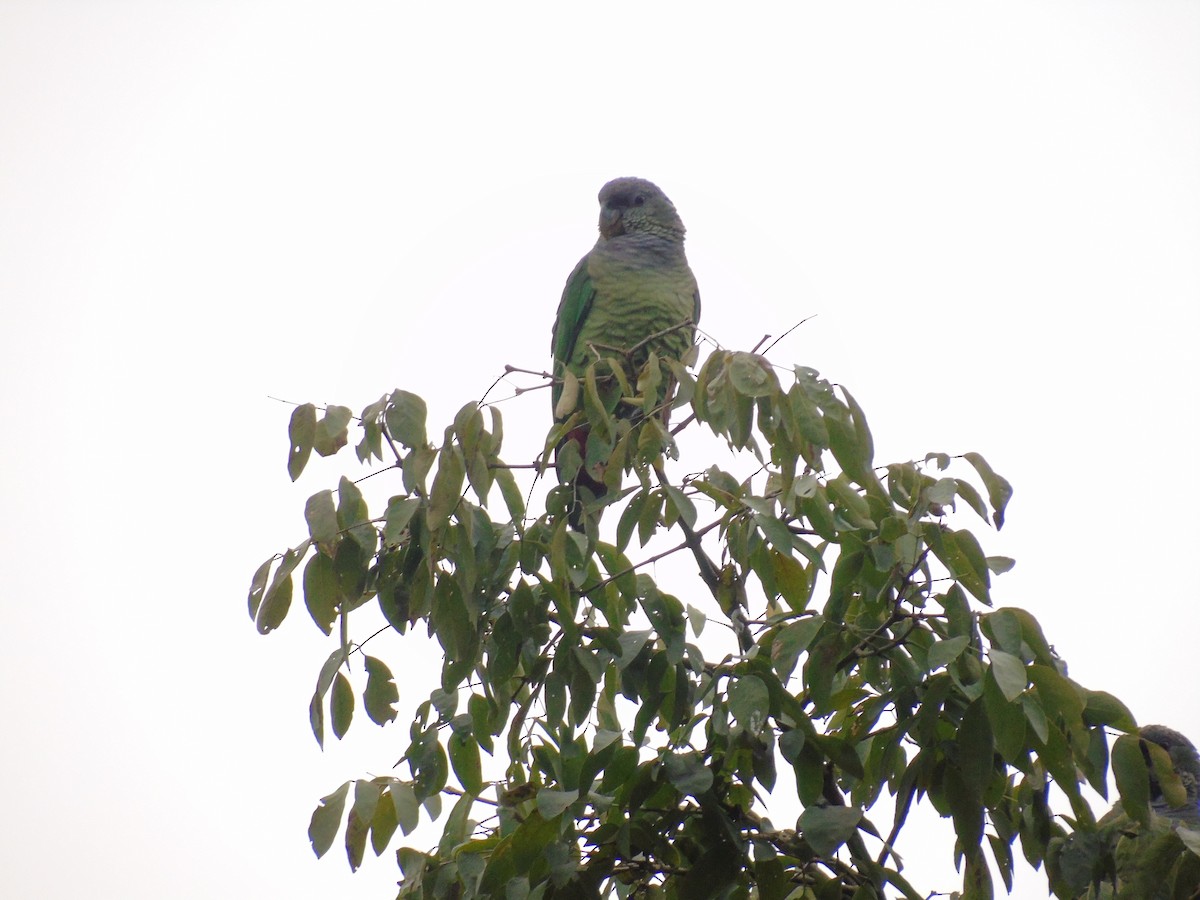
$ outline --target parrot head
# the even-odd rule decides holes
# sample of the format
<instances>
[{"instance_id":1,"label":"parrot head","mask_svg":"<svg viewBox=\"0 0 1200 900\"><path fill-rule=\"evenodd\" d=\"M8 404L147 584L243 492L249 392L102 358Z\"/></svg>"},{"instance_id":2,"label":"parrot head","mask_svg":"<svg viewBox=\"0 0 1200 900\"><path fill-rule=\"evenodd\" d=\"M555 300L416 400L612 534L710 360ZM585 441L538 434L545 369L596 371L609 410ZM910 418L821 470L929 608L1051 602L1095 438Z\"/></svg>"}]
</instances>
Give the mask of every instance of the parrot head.
<instances>
[{"instance_id":1,"label":"parrot head","mask_svg":"<svg viewBox=\"0 0 1200 900\"><path fill-rule=\"evenodd\" d=\"M630 177L622 177L609 182L600 190L598 197L601 208L599 220L599 229L603 238L608 239L621 235L635 233L648 233L678 239L683 237L685 228L673 204L657 186L645 179Z\"/></svg>"},{"instance_id":2,"label":"parrot head","mask_svg":"<svg viewBox=\"0 0 1200 900\"><path fill-rule=\"evenodd\" d=\"M1144 750L1150 772L1151 801L1156 810L1166 815L1181 814L1195 815L1200 793L1200 754L1188 738L1176 731L1161 725L1148 725L1139 730L1142 739L1151 741L1166 750L1187 794L1188 806L1168 810L1168 805L1163 795L1163 790Z\"/></svg>"}]
</instances>

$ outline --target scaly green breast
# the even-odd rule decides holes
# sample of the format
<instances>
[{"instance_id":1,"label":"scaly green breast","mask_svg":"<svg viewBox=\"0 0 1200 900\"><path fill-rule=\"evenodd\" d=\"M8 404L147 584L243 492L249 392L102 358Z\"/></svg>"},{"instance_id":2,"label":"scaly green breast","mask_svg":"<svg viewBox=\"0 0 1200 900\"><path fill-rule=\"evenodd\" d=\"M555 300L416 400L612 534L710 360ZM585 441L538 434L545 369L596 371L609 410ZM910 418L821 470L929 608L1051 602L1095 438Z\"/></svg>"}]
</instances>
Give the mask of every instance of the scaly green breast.
<instances>
[{"instance_id":1,"label":"scaly green breast","mask_svg":"<svg viewBox=\"0 0 1200 900\"><path fill-rule=\"evenodd\" d=\"M635 366L641 365L651 347L659 356L682 357L694 343L695 281L686 265L664 269L600 257L600 264L590 266L596 296L576 343L571 361L573 366L583 366L597 357L592 345L602 356L605 350L617 352L626 351L643 344L650 335L660 335L639 348L633 361Z\"/></svg>"}]
</instances>

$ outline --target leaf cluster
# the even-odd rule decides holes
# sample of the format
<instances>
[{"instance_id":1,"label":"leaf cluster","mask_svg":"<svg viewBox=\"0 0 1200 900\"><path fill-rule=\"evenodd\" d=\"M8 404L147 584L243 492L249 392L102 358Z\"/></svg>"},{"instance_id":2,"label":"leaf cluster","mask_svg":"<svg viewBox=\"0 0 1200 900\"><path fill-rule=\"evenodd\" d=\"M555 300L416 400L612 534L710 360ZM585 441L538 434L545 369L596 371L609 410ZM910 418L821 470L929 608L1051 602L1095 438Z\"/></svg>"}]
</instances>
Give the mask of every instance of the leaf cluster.
<instances>
[{"instance_id":1,"label":"leaf cluster","mask_svg":"<svg viewBox=\"0 0 1200 900\"><path fill-rule=\"evenodd\" d=\"M443 649L440 677L409 725L402 763L408 774L348 782L320 801L309 835L318 856L330 849L341 827L351 867L361 865L368 837L377 856L424 816L443 823L437 847L397 850L402 897L923 897L903 876L899 842L912 804L925 801L953 823L964 898L991 897L994 871L1010 890L1015 851L1045 871L1057 897L1075 897L1115 879L1117 831L1095 817L1084 796L1086 785L1105 796L1109 761L1106 729L1133 731L1133 716L1114 696L1073 682L1029 611L993 607L993 581L1013 560L989 555L961 519L974 514L984 528L1001 528L1012 487L976 452L878 465L865 414L853 397L806 367L781 372L759 354L713 352L695 375L651 356L636 381L600 361L579 381L585 409L547 434L547 452L583 423L591 430L582 465L603 461L618 521L609 535L592 515L584 532L568 527L572 465L540 511L526 508L525 494L501 456L504 426L498 409L465 404L434 444L420 397L398 390L362 410L357 459L397 470L401 490L374 516L355 482L311 495L305 507L308 537L262 564L252 579L248 611L261 633L277 629L291 607L293 575L303 561L304 604L317 627L338 642L319 672L309 714L316 740L347 734L355 708L353 661L363 658L362 702L372 722L393 721L399 691L390 668L350 638L349 614L367 606L401 635L422 622ZM681 477L667 475L679 450L661 415L628 416L627 408L652 409L665 381L673 381L684 425L723 438L747 472L710 466ZM349 409L301 406L291 418L288 469L295 480L314 449L325 456L348 445ZM1135 782L1147 769L1116 742L1118 786L1138 827L1153 826ZM668 591L644 565L677 553L693 559L701 577ZM803 810L797 821L775 822L768 811L770 795L794 794ZM1195 866L1175 831L1154 870ZM895 813L878 823L869 816L886 794ZM1052 784L1070 806L1066 818L1051 810ZM670 548L647 556L654 539Z\"/></svg>"}]
</instances>

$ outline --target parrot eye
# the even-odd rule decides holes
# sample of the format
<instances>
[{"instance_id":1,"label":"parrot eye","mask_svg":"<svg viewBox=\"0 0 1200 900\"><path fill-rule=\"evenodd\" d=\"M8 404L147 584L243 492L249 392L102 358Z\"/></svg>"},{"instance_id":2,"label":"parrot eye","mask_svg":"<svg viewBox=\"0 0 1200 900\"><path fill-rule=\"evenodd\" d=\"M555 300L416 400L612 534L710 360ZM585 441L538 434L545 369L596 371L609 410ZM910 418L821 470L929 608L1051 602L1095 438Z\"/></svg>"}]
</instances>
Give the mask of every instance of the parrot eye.
<instances>
[{"instance_id":1,"label":"parrot eye","mask_svg":"<svg viewBox=\"0 0 1200 900\"><path fill-rule=\"evenodd\" d=\"M643 206L645 202L644 196L640 195L636 195L633 200L633 206Z\"/></svg>"}]
</instances>

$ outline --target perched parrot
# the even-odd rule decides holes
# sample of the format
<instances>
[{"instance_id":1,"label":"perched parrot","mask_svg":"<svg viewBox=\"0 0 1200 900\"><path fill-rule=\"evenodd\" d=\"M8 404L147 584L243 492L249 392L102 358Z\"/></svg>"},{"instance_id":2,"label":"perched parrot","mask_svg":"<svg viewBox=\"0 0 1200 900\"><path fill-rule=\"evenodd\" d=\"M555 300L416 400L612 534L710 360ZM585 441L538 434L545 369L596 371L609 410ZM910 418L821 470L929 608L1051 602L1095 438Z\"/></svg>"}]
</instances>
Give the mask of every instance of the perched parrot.
<instances>
[{"instance_id":1,"label":"perched parrot","mask_svg":"<svg viewBox=\"0 0 1200 900\"><path fill-rule=\"evenodd\" d=\"M1187 897L1200 886L1200 861L1187 849L1176 832L1180 827L1194 831L1200 829L1200 753L1187 737L1162 725L1149 725L1139 729L1143 755L1148 769L1151 818L1148 824L1135 822L1124 810L1120 801L1098 822L1098 837L1107 848L1108 862L1100 861L1100 871L1109 873L1090 888L1085 896L1092 900L1135 898L1142 900L1169 896L1166 877L1171 873L1177 889L1188 888ZM1168 800L1150 757L1146 743L1156 744L1165 750L1183 787L1182 803L1173 804ZM1186 869L1178 868L1181 861L1188 864Z\"/></svg>"},{"instance_id":2,"label":"perched parrot","mask_svg":"<svg viewBox=\"0 0 1200 900\"><path fill-rule=\"evenodd\" d=\"M1171 806L1165 798L1154 770L1150 769L1150 789L1151 807L1156 814L1196 827L1200 825L1200 754L1188 738L1176 731L1161 725L1149 725L1140 729L1140 736L1145 740L1152 741L1166 750L1185 789L1187 802L1181 806Z\"/></svg>"},{"instance_id":3,"label":"perched parrot","mask_svg":"<svg viewBox=\"0 0 1200 900\"><path fill-rule=\"evenodd\" d=\"M624 359L627 375L635 378L652 349L659 359L672 358L688 363L694 352L695 330L701 312L698 288L684 252L685 228L673 204L655 184L640 178L624 177L608 182L600 191L599 241L571 272L561 297L552 334L553 376L552 401L555 421L563 421L583 406L582 384L587 367L601 357ZM574 441L585 463L573 478L575 497L569 520L578 529L584 504L604 496L603 460L588 459L588 426L573 429L559 445L556 464L566 443ZM617 415L632 418L643 413L635 408L617 409ZM672 387L664 383L657 402L662 403Z\"/></svg>"}]
</instances>

